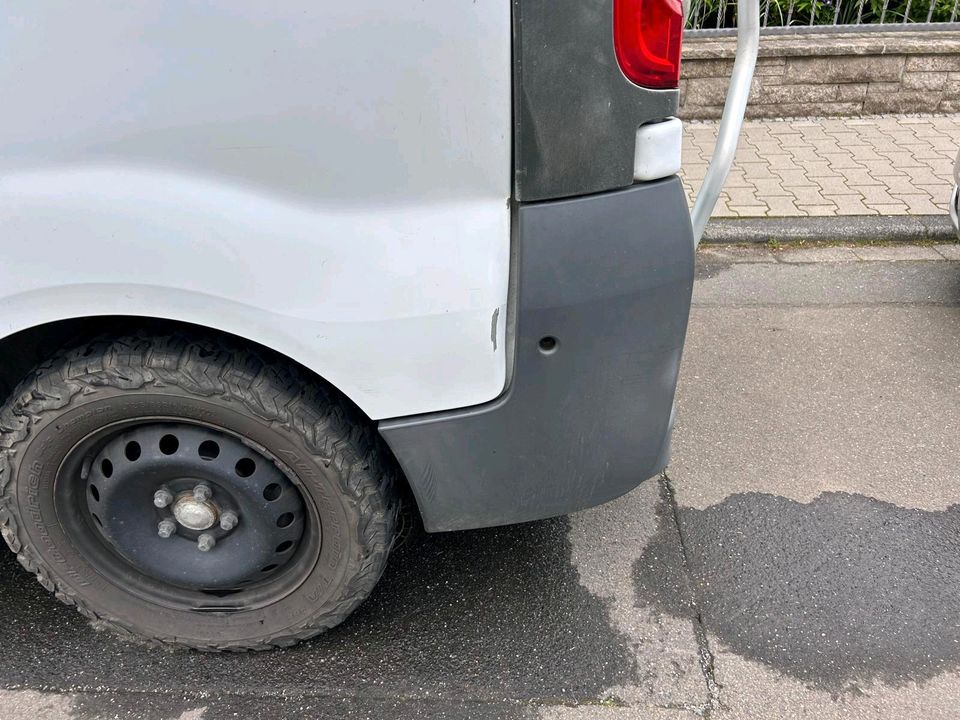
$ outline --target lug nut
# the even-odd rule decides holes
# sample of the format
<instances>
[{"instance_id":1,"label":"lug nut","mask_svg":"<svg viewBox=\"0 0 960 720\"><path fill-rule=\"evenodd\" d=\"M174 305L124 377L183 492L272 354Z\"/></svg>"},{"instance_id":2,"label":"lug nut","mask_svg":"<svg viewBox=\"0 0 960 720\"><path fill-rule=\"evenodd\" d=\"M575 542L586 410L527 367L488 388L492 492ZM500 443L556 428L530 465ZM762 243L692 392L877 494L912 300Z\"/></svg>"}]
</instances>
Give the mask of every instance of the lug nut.
<instances>
[{"instance_id":1,"label":"lug nut","mask_svg":"<svg viewBox=\"0 0 960 720\"><path fill-rule=\"evenodd\" d=\"M173 496L169 489L162 487L156 491L153 497L153 503L158 508L163 508L168 506L173 500Z\"/></svg>"},{"instance_id":2,"label":"lug nut","mask_svg":"<svg viewBox=\"0 0 960 720\"><path fill-rule=\"evenodd\" d=\"M198 538L198 549L203 552L207 552L211 550L216 543L214 536L208 533L203 533Z\"/></svg>"},{"instance_id":3,"label":"lug nut","mask_svg":"<svg viewBox=\"0 0 960 720\"><path fill-rule=\"evenodd\" d=\"M238 516L233 511L226 511L220 515L220 526L223 531L231 531L238 523Z\"/></svg>"},{"instance_id":4,"label":"lug nut","mask_svg":"<svg viewBox=\"0 0 960 720\"><path fill-rule=\"evenodd\" d=\"M176 525L172 520L164 519L159 522L158 527L158 535L162 538L170 538L176 531Z\"/></svg>"},{"instance_id":5,"label":"lug nut","mask_svg":"<svg viewBox=\"0 0 960 720\"><path fill-rule=\"evenodd\" d=\"M205 501L211 498L212 492L209 486L201 483L195 486L193 493L194 498L199 501Z\"/></svg>"}]
</instances>

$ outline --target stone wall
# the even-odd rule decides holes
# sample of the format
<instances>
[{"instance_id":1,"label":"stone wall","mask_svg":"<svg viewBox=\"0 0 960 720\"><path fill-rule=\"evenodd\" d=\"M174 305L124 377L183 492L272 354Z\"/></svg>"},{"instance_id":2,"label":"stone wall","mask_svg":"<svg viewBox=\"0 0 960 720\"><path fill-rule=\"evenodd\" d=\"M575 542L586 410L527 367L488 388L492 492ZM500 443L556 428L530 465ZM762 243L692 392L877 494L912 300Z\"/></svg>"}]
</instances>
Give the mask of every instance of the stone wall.
<instances>
[{"instance_id":1,"label":"stone wall","mask_svg":"<svg viewBox=\"0 0 960 720\"><path fill-rule=\"evenodd\" d=\"M747 112L749 118L869 115L891 113L937 113L960 112L960 31L936 31L923 33L879 32L783 36L765 36L761 38L759 57ZM691 119L720 118L734 56L735 38L687 38L684 45L681 87L681 117Z\"/></svg>"}]
</instances>

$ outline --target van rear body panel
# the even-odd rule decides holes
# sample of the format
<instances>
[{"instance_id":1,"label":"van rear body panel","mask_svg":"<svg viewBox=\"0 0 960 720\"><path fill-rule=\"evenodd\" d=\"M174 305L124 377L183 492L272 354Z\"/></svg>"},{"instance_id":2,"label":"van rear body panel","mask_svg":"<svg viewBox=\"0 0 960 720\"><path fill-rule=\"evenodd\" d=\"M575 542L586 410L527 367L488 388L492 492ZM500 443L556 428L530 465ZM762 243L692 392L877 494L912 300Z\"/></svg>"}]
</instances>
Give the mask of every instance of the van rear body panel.
<instances>
[{"instance_id":1,"label":"van rear body panel","mask_svg":"<svg viewBox=\"0 0 960 720\"><path fill-rule=\"evenodd\" d=\"M511 19L509 3L429 0L386 7L381 0L255 2L248 0L164 3L52 2L6 4L0 12L0 223L5 258L0 268L0 338L46 322L86 316L126 314L185 321L226 331L271 347L310 368L342 391L374 419L480 404L501 394L506 374L505 325L509 270L511 169Z\"/></svg>"}]
</instances>

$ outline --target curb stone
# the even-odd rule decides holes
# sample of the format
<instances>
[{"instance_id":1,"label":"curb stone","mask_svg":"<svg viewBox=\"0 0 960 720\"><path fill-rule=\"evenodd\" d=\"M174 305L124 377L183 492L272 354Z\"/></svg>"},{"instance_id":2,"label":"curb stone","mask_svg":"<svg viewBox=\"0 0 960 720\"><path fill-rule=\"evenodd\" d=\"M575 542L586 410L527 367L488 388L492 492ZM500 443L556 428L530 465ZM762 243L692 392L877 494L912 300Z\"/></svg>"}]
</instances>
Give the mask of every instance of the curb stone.
<instances>
[{"instance_id":1,"label":"curb stone","mask_svg":"<svg viewBox=\"0 0 960 720\"><path fill-rule=\"evenodd\" d=\"M784 243L826 241L854 242L927 243L956 243L957 237L949 217L945 215L886 216L846 216L779 218L713 218L707 225L703 240L705 244L759 243Z\"/></svg>"}]
</instances>

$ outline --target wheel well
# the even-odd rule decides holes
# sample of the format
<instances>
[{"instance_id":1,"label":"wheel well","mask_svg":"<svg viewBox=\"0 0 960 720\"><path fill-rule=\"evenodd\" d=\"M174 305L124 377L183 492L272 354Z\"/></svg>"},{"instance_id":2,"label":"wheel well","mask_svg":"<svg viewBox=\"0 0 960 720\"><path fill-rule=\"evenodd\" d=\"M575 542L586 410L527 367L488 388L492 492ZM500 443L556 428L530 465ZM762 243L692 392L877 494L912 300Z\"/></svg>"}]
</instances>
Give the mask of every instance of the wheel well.
<instances>
[{"instance_id":1,"label":"wheel well","mask_svg":"<svg viewBox=\"0 0 960 720\"><path fill-rule=\"evenodd\" d=\"M236 345L244 345L254 349L265 358L296 365L301 371L329 387L332 385L316 373L296 361L261 344L233 334L186 322L155 318L117 315L76 318L51 322L23 330L0 340L0 393L4 399L31 370L61 349L85 343L97 337L118 337L135 333L147 333L153 335L182 334L187 335L220 338ZM357 407L358 413L371 422L368 416Z\"/></svg>"},{"instance_id":2,"label":"wheel well","mask_svg":"<svg viewBox=\"0 0 960 720\"><path fill-rule=\"evenodd\" d=\"M5 401L21 381L38 365L61 349L87 342L96 337L107 336L118 337L136 332L146 332L157 335L177 333L196 336L219 337L232 343L254 348L264 358L295 365L307 376L328 387L354 406L357 415L376 428L376 423L337 389L315 372L298 362L259 343L233 334L186 322L155 318L116 315L78 318L56 321L25 329L0 340L0 402ZM414 508L416 504L406 478L389 447L384 441L383 448L393 462L404 506Z\"/></svg>"},{"instance_id":3,"label":"wheel well","mask_svg":"<svg viewBox=\"0 0 960 720\"><path fill-rule=\"evenodd\" d=\"M0 340L0 396L5 400L19 383L40 363L64 347L116 330L119 335L126 329L141 327L134 318L110 317L86 317L52 322L22 330Z\"/></svg>"}]
</instances>

